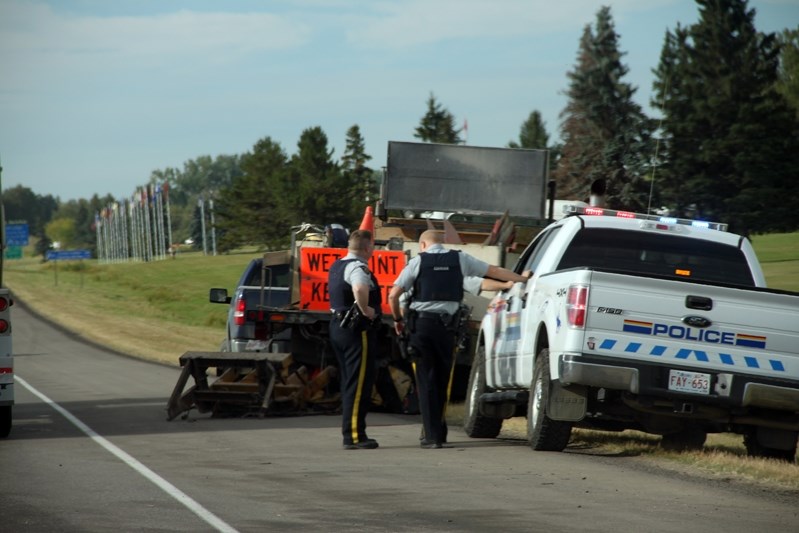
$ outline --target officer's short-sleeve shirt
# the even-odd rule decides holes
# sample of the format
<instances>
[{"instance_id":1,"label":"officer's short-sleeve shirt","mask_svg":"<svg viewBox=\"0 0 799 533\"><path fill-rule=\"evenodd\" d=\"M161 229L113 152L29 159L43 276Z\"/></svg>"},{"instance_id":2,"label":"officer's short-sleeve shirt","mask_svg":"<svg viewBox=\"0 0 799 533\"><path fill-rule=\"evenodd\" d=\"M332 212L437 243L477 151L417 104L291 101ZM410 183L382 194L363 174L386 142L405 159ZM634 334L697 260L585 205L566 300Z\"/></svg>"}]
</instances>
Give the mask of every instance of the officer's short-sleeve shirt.
<instances>
[{"instance_id":1,"label":"officer's short-sleeve shirt","mask_svg":"<svg viewBox=\"0 0 799 533\"><path fill-rule=\"evenodd\" d=\"M476 296L480 294L481 290L481 286L483 278L475 276L471 276L467 277L464 277L463 287L464 291Z\"/></svg>"},{"instance_id":2,"label":"officer's short-sleeve shirt","mask_svg":"<svg viewBox=\"0 0 799 533\"><path fill-rule=\"evenodd\" d=\"M466 253L460 252L459 255L461 270L465 280L470 277L477 277L482 279L487 273L489 264ZM461 302L441 301L432 301L424 302L412 301L410 306L411 310L453 314L458 311ZM395 281L395 285L402 287L406 292L412 289L420 270L421 257L418 255L411 259ZM445 253L449 251L440 244L434 244L427 249L426 253ZM466 289L466 282L463 287Z\"/></svg>"},{"instance_id":3,"label":"officer's short-sleeve shirt","mask_svg":"<svg viewBox=\"0 0 799 533\"><path fill-rule=\"evenodd\" d=\"M344 281L352 286L359 285L365 285L372 289L373 289L371 277L368 272L368 264L365 260L350 252L343 259L354 259L357 261L352 261L345 266L344 275ZM367 264L367 268L361 268Z\"/></svg>"}]
</instances>

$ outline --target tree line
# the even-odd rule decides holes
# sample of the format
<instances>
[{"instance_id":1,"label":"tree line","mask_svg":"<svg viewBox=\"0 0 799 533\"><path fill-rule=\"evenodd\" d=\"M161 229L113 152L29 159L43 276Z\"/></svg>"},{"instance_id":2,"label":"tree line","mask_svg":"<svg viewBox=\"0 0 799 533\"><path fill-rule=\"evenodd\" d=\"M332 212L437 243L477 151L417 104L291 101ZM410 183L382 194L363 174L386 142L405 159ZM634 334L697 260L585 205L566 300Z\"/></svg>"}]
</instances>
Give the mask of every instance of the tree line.
<instances>
[{"instance_id":1,"label":"tree line","mask_svg":"<svg viewBox=\"0 0 799 533\"><path fill-rule=\"evenodd\" d=\"M727 222L732 230L744 234L799 230L799 212L787 203L799 193L799 26L777 34L758 32L754 23L755 13L746 0L697 0L698 22L666 31L653 86L651 106L659 115L651 118L633 98L637 89L625 80L628 73L610 9L602 6L580 36L575 63L567 73L566 106L560 114L560 142L552 144L539 110L533 110L521 124L518 139L506 143L513 148L548 149L559 199L587 199L592 182L604 182L608 207L643 212L665 209L672 215ZM318 125L302 131L293 156L269 136L259 139L248 152L238 155L202 156L184 163L183 169L169 168L153 171L147 184L169 184L174 239L200 241L200 203L213 199L219 251L227 251L247 244L273 249L287 245L291 227L302 223L358 225L365 206L375 201L381 172L372 168L358 124L347 129L345 150L336 160L326 134ZM3 192L7 220L27 219L42 253L55 240L91 249L96 245L93 228L96 215L116 199L109 196L63 202L51 196L40 196L21 186ZM422 142L463 143L454 116L431 92L414 137Z\"/></svg>"}]
</instances>

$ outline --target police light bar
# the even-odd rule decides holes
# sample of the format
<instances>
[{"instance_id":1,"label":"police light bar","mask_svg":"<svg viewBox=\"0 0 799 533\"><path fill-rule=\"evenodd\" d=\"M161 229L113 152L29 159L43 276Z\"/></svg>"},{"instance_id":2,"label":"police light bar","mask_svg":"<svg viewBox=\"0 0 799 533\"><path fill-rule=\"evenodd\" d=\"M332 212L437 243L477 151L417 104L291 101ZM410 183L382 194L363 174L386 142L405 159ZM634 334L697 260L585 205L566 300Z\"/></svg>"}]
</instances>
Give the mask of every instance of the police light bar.
<instances>
[{"instance_id":1,"label":"police light bar","mask_svg":"<svg viewBox=\"0 0 799 533\"><path fill-rule=\"evenodd\" d=\"M563 207L564 215L608 216L613 217L651 221L668 226L685 225L701 229L710 229L720 231L727 231L728 224L723 223L686 219L657 215L653 215L608 209L600 207L588 206L583 206L570 204Z\"/></svg>"}]
</instances>

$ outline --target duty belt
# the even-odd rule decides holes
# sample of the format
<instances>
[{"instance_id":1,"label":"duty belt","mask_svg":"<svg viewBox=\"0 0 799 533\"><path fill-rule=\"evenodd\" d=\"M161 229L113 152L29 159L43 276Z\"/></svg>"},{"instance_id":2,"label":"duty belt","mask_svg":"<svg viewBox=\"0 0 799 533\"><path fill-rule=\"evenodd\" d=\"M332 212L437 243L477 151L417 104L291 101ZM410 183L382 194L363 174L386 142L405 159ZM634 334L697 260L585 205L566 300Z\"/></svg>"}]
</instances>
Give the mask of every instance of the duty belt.
<instances>
[{"instance_id":1,"label":"duty belt","mask_svg":"<svg viewBox=\"0 0 799 533\"><path fill-rule=\"evenodd\" d=\"M437 319L441 320L452 316L448 313L440 313L425 311L412 311L416 314L417 318L433 319Z\"/></svg>"},{"instance_id":2,"label":"duty belt","mask_svg":"<svg viewBox=\"0 0 799 533\"><path fill-rule=\"evenodd\" d=\"M457 325L460 315L459 313L454 314L446 313L439 313L427 311L421 311L411 310L410 315L414 322L419 319L431 319L439 321L442 324L448 329L450 329ZM415 328L410 328L412 332Z\"/></svg>"}]
</instances>

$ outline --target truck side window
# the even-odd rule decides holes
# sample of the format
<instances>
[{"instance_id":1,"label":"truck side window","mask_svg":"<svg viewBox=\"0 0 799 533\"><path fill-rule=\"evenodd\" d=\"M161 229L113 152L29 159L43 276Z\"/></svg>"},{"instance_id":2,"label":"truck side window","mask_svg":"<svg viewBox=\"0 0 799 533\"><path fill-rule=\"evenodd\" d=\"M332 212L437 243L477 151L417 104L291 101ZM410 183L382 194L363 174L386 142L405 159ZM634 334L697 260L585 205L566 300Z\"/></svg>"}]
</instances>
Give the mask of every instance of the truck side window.
<instances>
[{"instance_id":1,"label":"truck side window","mask_svg":"<svg viewBox=\"0 0 799 533\"><path fill-rule=\"evenodd\" d=\"M516 272L521 273L527 270L531 272L535 273L537 267L546 250L550 245L561 226L555 226L555 227L538 235L536 239L531 244L524 257L517 264Z\"/></svg>"}]
</instances>

